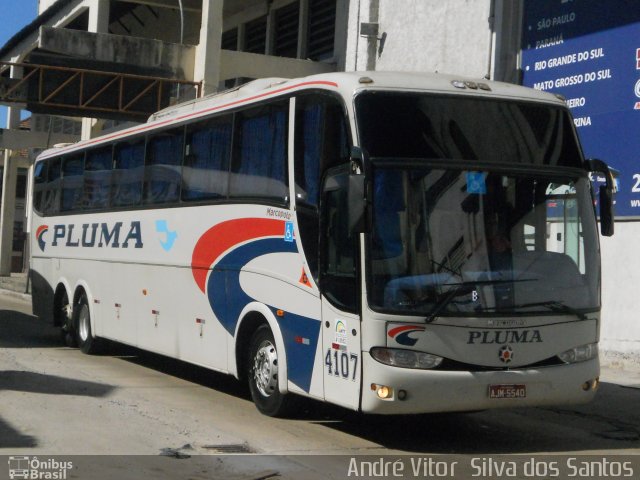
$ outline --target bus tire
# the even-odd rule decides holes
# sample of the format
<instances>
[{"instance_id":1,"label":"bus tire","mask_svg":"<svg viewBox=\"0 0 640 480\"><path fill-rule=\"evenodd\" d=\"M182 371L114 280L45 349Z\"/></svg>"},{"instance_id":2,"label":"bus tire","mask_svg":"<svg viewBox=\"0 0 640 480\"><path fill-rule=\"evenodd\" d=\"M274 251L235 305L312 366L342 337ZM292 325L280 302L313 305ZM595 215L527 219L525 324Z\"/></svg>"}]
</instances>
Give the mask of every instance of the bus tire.
<instances>
[{"instance_id":1,"label":"bus tire","mask_svg":"<svg viewBox=\"0 0 640 480\"><path fill-rule=\"evenodd\" d=\"M292 394L281 394L278 387L278 356L273 335L268 325L263 324L255 331L250 342L247 364L247 377L251 396L258 410L267 416L280 417L287 415L292 410Z\"/></svg>"},{"instance_id":2,"label":"bus tire","mask_svg":"<svg viewBox=\"0 0 640 480\"><path fill-rule=\"evenodd\" d=\"M59 324L61 327L61 337L66 346L71 347L77 347L76 339L76 335L74 326L74 322L71 305L69 299L66 289L63 289L60 299L56 304L57 311L55 315L59 317Z\"/></svg>"},{"instance_id":3,"label":"bus tire","mask_svg":"<svg viewBox=\"0 0 640 480\"><path fill-rule=\"evenodd\" d=\"M91 328L91 320L89 304L85 293L82 293L74 310L76 312L75 319L77 344L81 351L86 354L95 354L100 352L102 346L99 338L93 336Z\"/></svg>"}]
</instances>

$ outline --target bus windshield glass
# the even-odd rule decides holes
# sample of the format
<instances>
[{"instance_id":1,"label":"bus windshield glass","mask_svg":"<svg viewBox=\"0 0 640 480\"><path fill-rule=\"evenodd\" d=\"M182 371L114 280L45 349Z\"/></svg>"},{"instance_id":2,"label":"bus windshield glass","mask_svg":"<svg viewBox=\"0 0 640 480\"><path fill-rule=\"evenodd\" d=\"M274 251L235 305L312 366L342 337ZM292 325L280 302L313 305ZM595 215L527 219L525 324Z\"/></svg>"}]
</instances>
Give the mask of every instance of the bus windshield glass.
<instances>
[{"instance_id":1,"label":"bus windshield glass","mask_svg":"<svg viewBox=\"0 0 640 480\"><path fill-rule=\"evenodd\" d=\"M419 93L403 93L374 91L359 94L356 98L356 110L361 144L371 157L422 158L516 164L564 166L582 168L582 160L570 117L566 109L546 104L488 99L466 96L447 96Z\"/></svg>"},{"instance_id":2,"label":"bus windshield glass","mask_svg":"<svg viewBox=\"0 0 640 480\"><path fill-rule=\"evenodd\" d=\"M390 313L427 315L530 314L534 312L582 314L599 308L598 282L599 278L598 243L588 176L584 174L511 174L498 171L475 171L458 168L425 168L416 166L400 168L374 168L372 229L369 242L369 303L374 310Z\"/></svg>"},{"instance_id":3,"label":"bus windshield glass","mask_svg":"<svg viewBox=\"0 0 640 480\"><path fill-rule=\"evenodd\" d=\"M600 308L598 243L589 183L567 109L549 104L485 98L463 95L440 95L412 92L369 91L357 95L355 103L360 143L374 160L373 226L369 241L369 302L373 309L390 313L412 313L433 318L438 315L479 315L549 313L573 313L579 315Z\"/></svg>"}]
</instances>

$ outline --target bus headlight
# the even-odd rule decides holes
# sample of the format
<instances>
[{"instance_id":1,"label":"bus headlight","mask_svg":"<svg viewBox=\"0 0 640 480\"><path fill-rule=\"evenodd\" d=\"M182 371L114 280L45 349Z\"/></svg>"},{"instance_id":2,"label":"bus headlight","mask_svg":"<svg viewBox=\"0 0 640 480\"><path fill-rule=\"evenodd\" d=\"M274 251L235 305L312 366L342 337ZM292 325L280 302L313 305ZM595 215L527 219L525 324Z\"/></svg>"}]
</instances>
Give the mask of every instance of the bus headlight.
<instances>
[{"instance_id":1,"label":"bus headlight","mask_svg":"<svg viewBox=\"0 0 640 480\"><path fill-rule=\"evenodd\" d=\"M599 344L595 343L584 345L570 349L558 355L559 358L564 362L569 364L574 363L586 361L594 358L598 356L598 345Z\"/></svg>"},{"instance_id":2,"label":"bus headlight","mask_svg":"<svg viewBox=\"0 0 640 480\"><path fill-rule=\"evenodd\" d=\"M392 366L404 368L421 369L432 369L437 367L442 363L443 358L438 356L422 352L408 350L384 348L380 347L374 347L370 352L373 358L381 363Z\"/></svg>"}]
</instances>

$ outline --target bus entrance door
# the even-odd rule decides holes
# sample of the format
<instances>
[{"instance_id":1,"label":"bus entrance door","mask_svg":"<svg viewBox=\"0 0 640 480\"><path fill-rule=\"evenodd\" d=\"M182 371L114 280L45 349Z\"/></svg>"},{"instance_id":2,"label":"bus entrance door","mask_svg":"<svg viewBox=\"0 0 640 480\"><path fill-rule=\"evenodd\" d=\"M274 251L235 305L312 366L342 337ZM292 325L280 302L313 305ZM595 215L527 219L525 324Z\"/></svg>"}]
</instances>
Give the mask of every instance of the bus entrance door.
<instances>
[{"instance_id":1,"label":"bus entrance door","mask_svg":"<svg viewBox=\"0 0 640 480\"><path fill-rule=\"evenodd\" d=\"M344 407L356 410L359 406L361 378L360 325L359 319L357 315L342 312L330 304L324 297L322 303L323 333L324 383L324 394L326 400Z\"/></svg>"}]
</instances>

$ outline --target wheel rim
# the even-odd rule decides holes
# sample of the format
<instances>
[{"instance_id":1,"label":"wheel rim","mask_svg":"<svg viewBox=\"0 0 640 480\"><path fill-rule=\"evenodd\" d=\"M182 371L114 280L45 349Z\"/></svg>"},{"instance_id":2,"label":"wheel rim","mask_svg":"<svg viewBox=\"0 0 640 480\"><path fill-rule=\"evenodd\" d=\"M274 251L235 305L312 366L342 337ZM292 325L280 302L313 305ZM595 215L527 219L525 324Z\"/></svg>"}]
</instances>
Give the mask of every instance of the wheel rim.
<instances>
[{"instance_id":1,"label":"wheel rim","mask_svg":"<svg viewBox=\"0 0 640 480\"><path fill-rule=\"evenodd\" d=\"M89 323L90 319L88 306L84 304L80 305L80 310L78 318L78 332L81 340L84 342L89 338L90 325Z\"/></svg>"},{"instance_id":2,"label":"wheel rim","mask_svg":"<svg viewBox=\"0 0 640 480\"><path fill-rule=\"evenodd\" d=\"M260 345L254 358L254 362L253 375L255 384L258 390L263 396L268 397L273 394L277 387L277 382L278 364L277 353L274 345L269 341L265 339Z\"/></svg>"}]
</instances>

